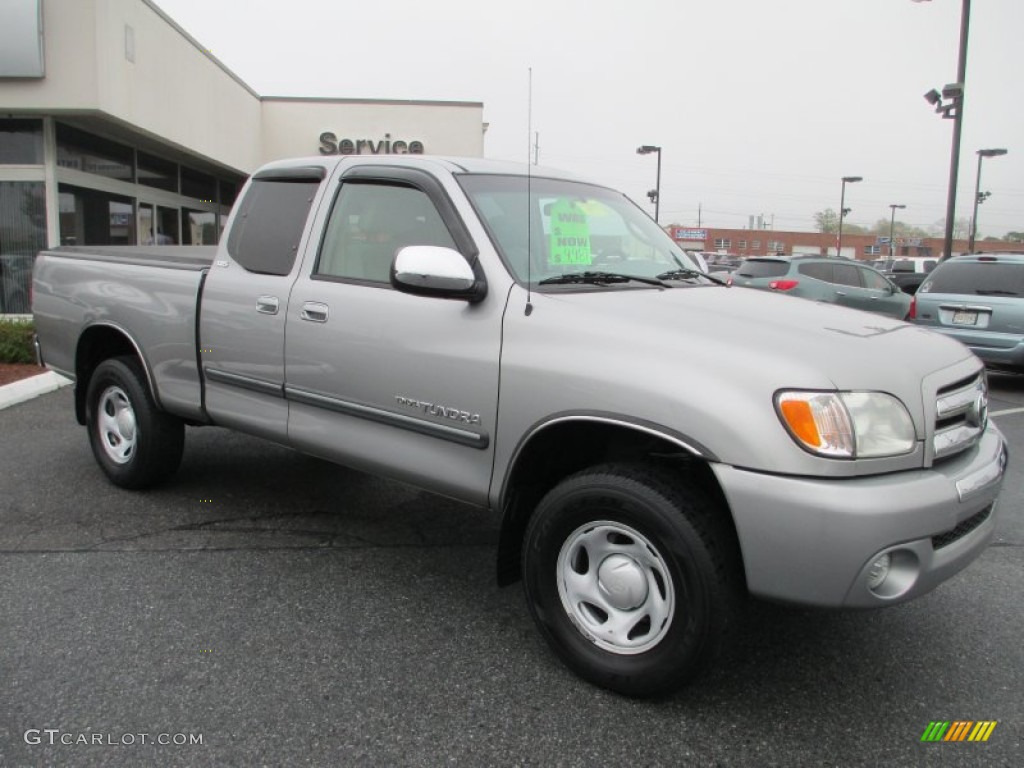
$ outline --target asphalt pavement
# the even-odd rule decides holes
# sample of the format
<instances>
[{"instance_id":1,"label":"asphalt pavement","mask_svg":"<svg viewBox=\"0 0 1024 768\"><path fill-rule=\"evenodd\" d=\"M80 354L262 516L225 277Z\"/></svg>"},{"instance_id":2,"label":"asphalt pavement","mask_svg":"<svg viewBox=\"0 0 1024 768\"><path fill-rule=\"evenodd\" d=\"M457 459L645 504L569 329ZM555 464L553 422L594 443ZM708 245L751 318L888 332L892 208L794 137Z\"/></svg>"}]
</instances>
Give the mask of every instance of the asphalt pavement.
<instances>
[{"instance_id":1,"label":"asphalt pavement","mask_svg":"<svg viewBox=\"0 0 1024 768\"><path fill-rule=\"evenodd\" d=\"M71 390L63 389L0 412L0 766L222 765L577 765L870 766L1024 764L1024 516L1024 378L993 375L992 413L1010 441L1011 457L994 544L975 564L931 594L907 605L871 612L808 611L753 602L736 645L686 690L660 701L635 701L593 688L562 668L535 632L519 588L498 589L493 578L498 516L219 429L190 429L180 473L160 490L132 494L109 485L95 466L82 428L74 422ZM986 743L921 743L922 733L933 720L997 721Z\"/></svg>"}]
</instances>

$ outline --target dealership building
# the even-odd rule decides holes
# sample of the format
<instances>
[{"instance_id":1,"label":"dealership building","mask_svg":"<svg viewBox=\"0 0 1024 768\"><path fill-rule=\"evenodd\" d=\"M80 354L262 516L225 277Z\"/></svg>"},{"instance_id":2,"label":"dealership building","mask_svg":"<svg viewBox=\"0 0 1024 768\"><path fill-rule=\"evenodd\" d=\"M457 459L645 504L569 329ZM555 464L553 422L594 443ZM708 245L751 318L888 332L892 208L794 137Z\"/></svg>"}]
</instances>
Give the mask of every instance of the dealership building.
<instances>
[{"instance_id":1,"label":"dealership building","mask_svg":"<svg viewBox=\"0 0 1024 768\"><path fill-rule=\"evenodd\" d=\"M264 163L281 158L321 154L430 154L482 156L485 127L481 102L261 96L180 27L152 0L0 0L0 313L27 313L32 262L39 249L64 245L215 244L245 176Z\"/></svg>"}]
</instances>

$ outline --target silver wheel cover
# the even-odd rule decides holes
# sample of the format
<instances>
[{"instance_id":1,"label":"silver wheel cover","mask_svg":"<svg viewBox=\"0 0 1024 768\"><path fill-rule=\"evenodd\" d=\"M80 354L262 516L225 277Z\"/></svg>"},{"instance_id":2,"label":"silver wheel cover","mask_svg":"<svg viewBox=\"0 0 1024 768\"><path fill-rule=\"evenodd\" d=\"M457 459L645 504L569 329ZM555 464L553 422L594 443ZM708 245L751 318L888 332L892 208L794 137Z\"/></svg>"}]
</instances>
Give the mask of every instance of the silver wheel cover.
<instances>
[{"instance_id":1,"label":"silver wheel cover","mask_svg":"<svg viewBox=\"0 0 1024 768\"><path fill-rule=\"evenodd\" d=\"M119 386L108 386L99 397L96 427L101 445L107 457L116 464L126 464L133 458L136 446L137 432L136 418L130 401L124 391Z\"/></svg>"},{"instance_id":2,"label":"silver wheel cover","mask_svg":"<svg viewBox=\"0 0 1024 768\"><path fill-rule=\"evenodd\" d=\"M562 605L574 626L589 640L604 650L621 655L634 655L649 651L662 641L671 624L675 608L674 588L665 560L649 540L634 529L619 522L595 521L580 527L567 537L560 550L557 562L557 583Z\"/></svg>"}]
</instances>

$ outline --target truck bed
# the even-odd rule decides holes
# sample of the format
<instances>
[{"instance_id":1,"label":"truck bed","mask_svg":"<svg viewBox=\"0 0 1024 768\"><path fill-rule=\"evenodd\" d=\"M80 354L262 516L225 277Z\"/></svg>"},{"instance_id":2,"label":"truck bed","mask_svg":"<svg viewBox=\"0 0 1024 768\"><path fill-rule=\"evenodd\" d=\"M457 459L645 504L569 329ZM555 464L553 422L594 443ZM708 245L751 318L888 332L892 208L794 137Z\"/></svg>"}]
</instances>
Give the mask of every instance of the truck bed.
<instances>
[{"instance_id":1,"label":"truck bed","mask_svg":"<svg viewBox=\"0 0 1024 768\"><path fill-rule=\"evenodd\" d=\"M90 345L101 344L105 334L116 333L128 335L150 374L153 395L162 408L185 418L202 420L202 394L197 362L196 315L204 273L212 265L217 249L213 246L137 246L101 247L73 246L42 251L35 262L33 308L38 334L46 341L41 350L46 366L77 380L77 365L88 358Z\"/></svg>"},{"instance_id":2,"label":"truck bed","mask_svg":"<svg viewBox=\"0 0 1024 768\"><path fill-rule=\"evenodd\" d=\"M217 251L217 246L153 246L94 246L65 246L47 250L42 253L57 254L66 258L158 267L170 269L201 270L210 267Z\"/></svg>"}]
</instances>

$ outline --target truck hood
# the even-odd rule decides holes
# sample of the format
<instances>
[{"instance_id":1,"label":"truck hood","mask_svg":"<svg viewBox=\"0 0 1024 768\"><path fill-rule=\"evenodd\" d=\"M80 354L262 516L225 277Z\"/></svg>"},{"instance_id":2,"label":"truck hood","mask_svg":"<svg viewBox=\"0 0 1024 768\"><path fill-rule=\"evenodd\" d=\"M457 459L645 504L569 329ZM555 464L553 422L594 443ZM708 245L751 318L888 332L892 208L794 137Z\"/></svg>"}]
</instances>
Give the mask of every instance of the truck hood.
<instances>
[{"instance_id":1,"label":"truck hood","mask_svg":"<svg viewBox=\"0 0 1024 768\"><path fill-rule=\"evenodd\" d=\"M564 309L607 342L613 337L622 337L631 343L690 360L701 359L724 370L731 368L749 378L754 372L768 370L784 386L905 391L908 386L919 397L922 377L973 356L971 352L959 343L914 325L871 313L751 289L715 287L687 287L661 291L633 290L545 294L556 314Z\"/></svg>"}]
</instances>

